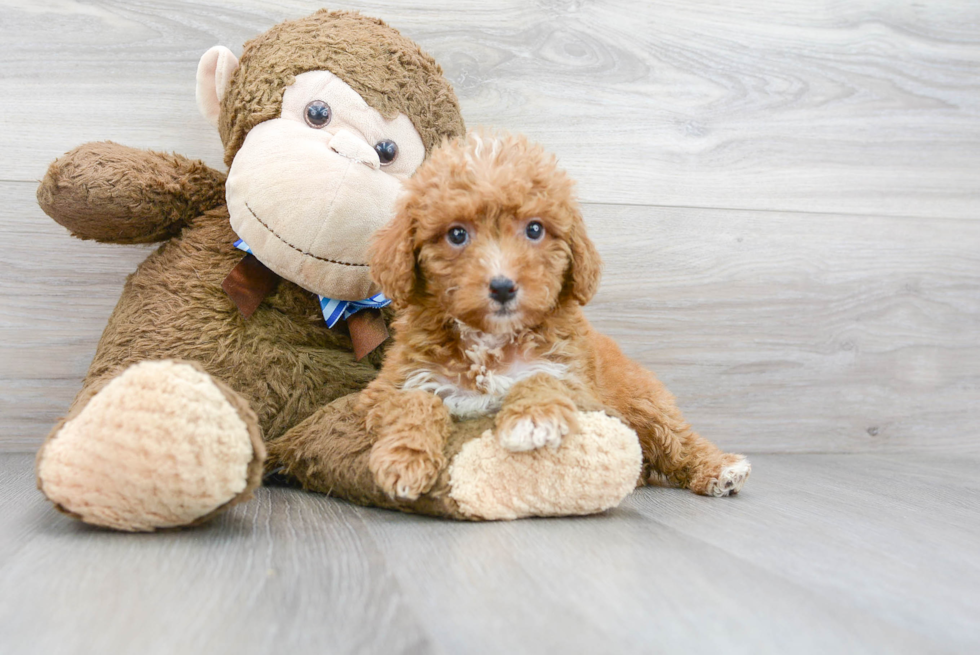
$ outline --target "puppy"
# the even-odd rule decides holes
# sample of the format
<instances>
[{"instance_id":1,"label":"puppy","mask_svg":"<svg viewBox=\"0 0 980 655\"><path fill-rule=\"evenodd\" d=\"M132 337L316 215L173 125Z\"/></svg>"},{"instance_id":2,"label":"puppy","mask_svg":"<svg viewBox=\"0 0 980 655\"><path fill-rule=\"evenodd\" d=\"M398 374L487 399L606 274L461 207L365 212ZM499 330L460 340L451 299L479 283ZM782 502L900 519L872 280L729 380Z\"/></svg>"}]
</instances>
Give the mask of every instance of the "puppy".
<instances>
[{"instance_id":1,"label":"puppy","mask_svg":"<svg viewBox=\"0 0 980 655\"><path fill-rule=\"evenodd\" d=\"M431 488L445 464L443 450L453 419L495 413L495 434L503 446L516 452L559 445L563 437L577 430L576 409L605 408L629 424L638 433L645 459L644 481L664 480L703 495L722 496L737 494L751 470L745 457L725 453L694 432L684 420L671 394L651 373L624 356L614 341L592 329L581 309L595 294L600 278L600 259L586 232L571 180L558 168L555 158L520 136L472 132L437 149L407 183L394 219L374 236L370 266L372 275L398 312L393 324L394 340L379 376L359 396L369 430L376 439L368 464L379 486L392 497L414 499Z\"/></svg>"}]
</instances>

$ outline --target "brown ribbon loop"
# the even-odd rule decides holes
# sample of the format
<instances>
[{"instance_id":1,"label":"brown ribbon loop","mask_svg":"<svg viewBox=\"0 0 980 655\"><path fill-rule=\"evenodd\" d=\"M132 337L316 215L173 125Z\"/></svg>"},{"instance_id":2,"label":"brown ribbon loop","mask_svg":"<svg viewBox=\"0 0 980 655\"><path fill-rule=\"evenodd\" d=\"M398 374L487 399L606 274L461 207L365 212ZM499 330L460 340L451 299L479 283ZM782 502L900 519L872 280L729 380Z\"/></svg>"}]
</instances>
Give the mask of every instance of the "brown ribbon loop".
<instances>
[{"instance_id":1,"label":"brown ribbon loop","mask_svg":"<svg viewBox=\"0 0 980 655\"><path fill-rule=\"evenodd\" d=\"M360 360L384 342L389 334L380 309L368 308L359 311L349 317L347 321L356 360Z\"/></svg>"},{"instance_id":2,"label":"brown ribbon loop","mask_svg":"<svg viewBox=\"0 0 980 655\"><path fill-rule=\"evenodd\" d=\"M263 264L252 253L247 253L222 282L222 288L231 298L244 318L248 319L254 313L265 298L275 291L281 278ZM347 321L354 353L357 360L362 359L386 340L389 334L380 310L368 307L348 317Z\"/></svg>"},{"instance_id":3,"label":"brown ribbon loop","mask_svg":"<svg viewBox=\"0 0 980 655\"><path fill-rule=\"evenodd\" d=\"M222 288L231 298L238 308L243 317L247 319L255 312L263 300L277 288L280 277L264 265L252 253L247 253L228 275L222 283Z\"/></svg>"}]
</instances>

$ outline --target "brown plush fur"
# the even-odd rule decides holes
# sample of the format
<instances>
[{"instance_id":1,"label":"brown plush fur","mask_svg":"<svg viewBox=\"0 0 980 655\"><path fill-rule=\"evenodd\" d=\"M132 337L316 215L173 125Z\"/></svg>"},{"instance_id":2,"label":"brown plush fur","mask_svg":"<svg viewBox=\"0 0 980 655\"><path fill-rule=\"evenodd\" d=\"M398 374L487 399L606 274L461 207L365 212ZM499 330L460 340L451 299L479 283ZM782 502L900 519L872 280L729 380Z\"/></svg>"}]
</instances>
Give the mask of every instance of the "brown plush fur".
<instances>
[{"instance_id":1,"label":"brown plush fur","mask_svg":"<svg viewBox=\"0 0 980 655\"><path fill-rule=\"evenodd\" d=\"M309 17L282 23L246 44L239 66L223 99L219 128L226 149L225 161L229 166L247 134L256 124L280 116L283 90L293 83L296 75L313 70L329 70L350 86L373 108L388 119L401 112L411 119L428 152L445 137L463 133L464 128L456 96L437 63L416 44L377 19L350 12L321 10Z\"/></svg>"},{"instance_id":2,"label":"brown plush fur","mask_svg":"<svg viewBox=\"0 0 980 655\"><path fill-rule=\"evenodd\" d=\"M165 241L128 279L70 413L78 414L97 390L132 364L152 359L176 359L195 363L243 403L233 403L250 429L258 427L266 441L282 436L334 399L364 387L375 376L384 352L381 348L359 363L354 358L345 322L326 328L316 296L284 280L247 321L221 287L222 280L241 258L224 204L224 174L182 157L133 149L110 143L91 143L74 150L52 164L37 193L41 209L79 238L122 243ZM284 23L246 45L241 67L222 106L221 125L227 161L231 161L250 127L279 115L283 89L297 73L325 68L341 77L384 113L405 112L428 144L463 131L456 98L435 63L412 43L377 20L339 12L319 12L306 19ZM258 476L251 474L243 499L258 485Z\"/></svg>"},{"instance_id":3,"label":"brown plush fur","mask_svg":"<svg viewBox=\"0 0 980 655\"><path fill-rule=\"evenodd\" d=\"M677 484L708 495L736 493L745 477L720 483L725 468L742 461L741 456L726 454L696 434L684 420L670 393L652 374L625 357L613 341L593 330L580 309L595 293L600 275L600 259L586 233L570 179L558 169L554 158L522 137L473 134L438 149L408 182L395 219L376 235L371 263L372 274L398 308L394 344L378 378L360 395L368 429L377 439L368 462L378 484L392 497L413 499L433 487L443 467L442 453L451 427L450 411L438 395L419 388L419 375L439 386L441 396L493 394L493 376L514 376L513 371L547 365L564 367L561 378L542 372L517 380L505 395L494 425L503 443L516 438L513 449L524 450L547 443L555 447L562 436L576 431L575 408L599 404L613 410L638 432L647 466ZM502 302L489 292L491 279L509 277L517 295ZM468 234L465 244L451 243L450 232L462 228ZM543 236L532 238L527 231L532 223L543 225ZM526 440L534 429L538 442L520 442L521 429Z\"/></svg>"},{"instance_id":4,"label":"brown plush fur","mask_svg":"<svg viewBox=\"0 0 980 655\"><path fill-rule=\"evenodd\" d=\"M51 165L37 192L39 204L49 215L79 238L116 243L153 243L176 236L186 223L204 211L224 205L224 175L199 162L181 156L134 150L111 142L82 144Z\"/></svg>"},{"instance_id":5,"label":"brown plush fur","mask_svg":"<svg viewBox=\"0 0 980 655\"><path fill-rule=\"evenodd\" d=\"M368 464L375 438L364 429L365 415L358 405L359 394L351 394L337 400L316 412L282 438L268 444L270 468L276 468L308 490L334 495L359 504L458 519L476 520L481 517L461 512L450 495L451 485L450 469L444 467L427 494L415 500L390 498L376 483ZM492 427L492 420L485 418L455 424L442 453L443 460L451 461L464 445Z\"/></svg>"}]
</instances>

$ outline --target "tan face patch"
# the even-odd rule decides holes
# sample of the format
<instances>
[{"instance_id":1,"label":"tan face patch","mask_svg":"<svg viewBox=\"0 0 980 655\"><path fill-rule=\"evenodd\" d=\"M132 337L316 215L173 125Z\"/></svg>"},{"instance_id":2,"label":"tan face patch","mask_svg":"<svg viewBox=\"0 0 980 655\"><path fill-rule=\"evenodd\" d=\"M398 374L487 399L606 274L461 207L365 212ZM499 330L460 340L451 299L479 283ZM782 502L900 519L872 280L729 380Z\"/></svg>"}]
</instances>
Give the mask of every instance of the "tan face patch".
<instances>
[{"instance_id":1,"label":"tan face patch","mask_svg":"<svg viewBox=\"0 0 980 655\"><path fill-rule=\"evenodd\" d=\"M323 296L344 300L360 300L379 291L370 278L366 251L371 234L390 220L402 183L420 165L426 154L420 137L404 114L388 121L368 105L349 86L327 71L313 71L297 76L296 83L285 90L281 116L254 127L234 159L225 187L232 228L250 247L260 261L281 276ZM398 155L388 164L382 162L375 148L376 144L395 142ZM316 102L321 116L330 116L321 126L309 119L307 108Z\"/></svg>"}]
</instances>

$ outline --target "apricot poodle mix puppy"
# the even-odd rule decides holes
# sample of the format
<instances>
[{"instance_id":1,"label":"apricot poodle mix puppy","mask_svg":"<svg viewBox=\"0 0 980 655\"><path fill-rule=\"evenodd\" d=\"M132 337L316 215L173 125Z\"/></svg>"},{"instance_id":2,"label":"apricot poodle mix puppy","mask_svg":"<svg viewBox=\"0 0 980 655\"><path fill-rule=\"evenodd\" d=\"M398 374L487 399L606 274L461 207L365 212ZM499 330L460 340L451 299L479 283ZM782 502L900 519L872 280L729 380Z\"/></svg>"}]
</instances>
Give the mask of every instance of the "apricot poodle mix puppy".
<instances>
[{"instance_id":1,"label":"apricot poodle mix puppy","mask_svg":"<svg viewBox=\"0 0 980 655\"><path fill-rule=\"evenodd\" d=\"M369 431L377 438L368 463L377 483L392 497L414 499L431 488L444 465L443 448L453 419L495 413L495 433L503 446L515 452L559 446L563 437L577 430L576 410L603 408L627 422L639 435L646 464L642 481L665 480L708 496L737 494L750 472L749 462L740 455L726 454L694 432L684 420L670 392L648 371L624 356L614 341L592 329L581 309L597 291L601 261L586 233L571 181L543 149L518 136L472 132L439 148L408 182L394 219L374 237L371 273L397 309L393 342L380 375L360 396Z\"/></svg>"}]
</instances>

